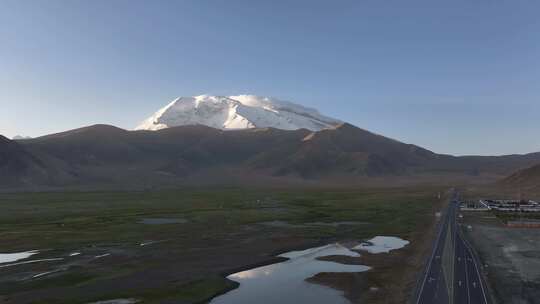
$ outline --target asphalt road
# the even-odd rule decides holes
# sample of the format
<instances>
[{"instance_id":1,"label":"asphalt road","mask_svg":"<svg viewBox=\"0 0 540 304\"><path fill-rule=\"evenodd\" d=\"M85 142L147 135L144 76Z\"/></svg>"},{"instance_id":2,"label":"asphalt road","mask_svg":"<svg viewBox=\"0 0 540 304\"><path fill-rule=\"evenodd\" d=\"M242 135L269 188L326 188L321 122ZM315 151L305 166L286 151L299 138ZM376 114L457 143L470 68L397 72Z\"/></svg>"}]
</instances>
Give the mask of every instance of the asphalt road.
<instances>
[{"instance_id":1,"label":"asphalt road","mask_svg":"<svg viewBox=\"0 0 540 304\"><path fill-rule=\"evenodd\" d=\"M488 298L486 294L485 284L482 278L481 273L476 260L472 253L471 249L459 232L456 233L455 252L455 272L454 285L454 303L475 304L488 304Z\"/></svg>"},{"instance_id":2,"label":"asphalt road","mask_svg":"<svg viewBox=\"0 0 540 304\"><path fill-rule=\"evenodd\" d=\"M447 212L439 228L439 232L435 244L434 249L431 256L427 271L423 280L416 304L438 303L445 304L449 303L449 297L442 269L442 258L445 242L445 238L449 222L449 212Z\"/></svg>"},{"instance_id":3,"label":"asphalt road","mask_svg":"<svg viewBox=\"0 0 540 304\"><path fill-rule=\"evenodd\" d=\"M468 243L463 238L457 227L456 213L458 209L458 204L454 196L449 206L443 220L440 225L438 234L428 266L420 286L417 298L415 304L489 304L484 282L482 279L480 269ZM453 256L454 273L453 274L453 290L448 288L451 284L446 283L443 271L443 257L445 249L445 242L447 247L451 243L455 250L448 249L446 254L450 254L450 260ZM450 241L445 239L450 236ZM452 228L449 235L450 226ZM449 296L453 292L453 297Z\"/></svg>"}]
</instances>

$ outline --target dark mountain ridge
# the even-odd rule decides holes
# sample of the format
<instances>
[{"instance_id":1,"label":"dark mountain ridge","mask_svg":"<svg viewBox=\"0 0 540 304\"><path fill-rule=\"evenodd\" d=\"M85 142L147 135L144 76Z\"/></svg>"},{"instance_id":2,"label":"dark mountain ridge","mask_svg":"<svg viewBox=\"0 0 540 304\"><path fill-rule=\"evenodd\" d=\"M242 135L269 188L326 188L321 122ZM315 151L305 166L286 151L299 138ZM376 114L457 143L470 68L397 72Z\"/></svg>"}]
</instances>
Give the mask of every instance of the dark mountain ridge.
<instances>
[{"instance_id":1,"label":"dark mountain ridge","mask_svg":"<svg viewBox=\"0 0 540 304\"><path fill-rule=\"evenodd\" d=\"M18 143L5 137L0 135L0 184L7 186L15 186L29 184L37 182L44 182L47 178L44 168L44 164L38 159L28 152Z\"/></svg>"},{"instance_id":2,"label":"dark mountain ridge","mask_svg":"<svg viewBox=\"0 0 540 304\"><path fill-rule=\"evenodd\" d=\"M2 174L0 188L21 187L109 186L152 187L181 185L193 181L200 185L213 180L229 183L231 174L242 177L244 181L254 181L266 178L287 180L312 181L352 180L379 177L409 177L423 175L500 176L540 162L540 153L492 157L472 156L460 157L438 154L417 146L400 142L344 123L334 128L314 132L303 129L291 131L270 128L233 130L224 131L200 125L174 127L156 131L129 131L107 125L96 125L18 142L0 138L0 169Z\"/></svg>"}]
</instances>

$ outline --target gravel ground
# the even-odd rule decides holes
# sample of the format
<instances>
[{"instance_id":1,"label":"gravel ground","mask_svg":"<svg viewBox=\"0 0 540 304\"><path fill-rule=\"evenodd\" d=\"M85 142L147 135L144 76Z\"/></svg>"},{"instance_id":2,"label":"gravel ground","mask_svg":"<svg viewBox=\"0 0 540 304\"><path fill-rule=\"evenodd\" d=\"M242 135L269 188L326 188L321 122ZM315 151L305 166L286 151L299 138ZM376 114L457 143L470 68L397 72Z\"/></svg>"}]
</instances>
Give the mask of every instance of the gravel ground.
<instances>
[{"instance_id":1,"label":"gravel ground","mask_svg":"<svg viewBox=\"0 0 540 304\"><path fill-rule=\"evenodd\" d=\"M540 303L540 229L512 228L507 228L498 220L488 213L466 213L463 220L465 225L470 225L472 229L466 229L466 234L478 253L483 263L488 265L485 269L492 294L496 303L530 304L535 303Z\"/></svg>"}]
</instances>

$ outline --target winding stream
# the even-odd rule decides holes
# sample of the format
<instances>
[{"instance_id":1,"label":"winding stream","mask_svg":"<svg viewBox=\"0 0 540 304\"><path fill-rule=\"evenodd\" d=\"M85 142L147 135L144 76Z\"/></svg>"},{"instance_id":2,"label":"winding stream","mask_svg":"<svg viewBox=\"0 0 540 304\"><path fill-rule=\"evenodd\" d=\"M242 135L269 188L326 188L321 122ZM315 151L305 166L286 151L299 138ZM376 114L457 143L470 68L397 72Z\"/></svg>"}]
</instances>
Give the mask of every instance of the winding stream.
<instances>
[{"instance_id":1,"label":"winding stream","mask_svg":"<svg viewBox=\"0 0 540 304\"><path fill-rule=\"evenodd\" d=\"M240 287L214 299L211 304L250 304L254 303L267 304L275 303L286 304L308 303L313 304L334 303L332 304L349 303L343 296L343 292L324 286L310 283L305 280L321 272L363 272L369 270L369 266L359 265L347 265L334 262L316 260L320 257L336 255L356 257L361 255L339 244L331 244L306 250L289 252L278 256L288 258L289 260L236 273L228 276L229 279L240 283Z\"/></svg>"}]
</instances>

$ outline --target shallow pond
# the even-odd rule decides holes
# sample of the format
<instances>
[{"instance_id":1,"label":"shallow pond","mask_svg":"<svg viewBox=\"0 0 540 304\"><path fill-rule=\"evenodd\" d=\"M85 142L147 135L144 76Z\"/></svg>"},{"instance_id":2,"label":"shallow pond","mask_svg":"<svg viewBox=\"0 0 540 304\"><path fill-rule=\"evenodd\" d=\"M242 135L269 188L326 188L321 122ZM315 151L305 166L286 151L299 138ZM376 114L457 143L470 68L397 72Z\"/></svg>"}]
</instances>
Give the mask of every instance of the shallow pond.
<instances>
[{"instance_id":1,"label":"shallow pond","mask_svg":"<svg viewBox=\"0 0 540 304\"><path fill-rule=\"evenodd\" d=\"M359 257L358 253L338 244L333 244L301 251L288 252L279 256L290 259L283 262L260 267L230 275L228 279L241 283L238 288L214 299L211 304L250 304L254 303L267 304L295 304L300 303L321 304L334 303L332 304L349 303L343 296L343 292L324 286L310 283L305 280L322 272L363 272L369 270L369 267L362 265L347 265L334 262L316 260L320 257L336 255Z\"/></svg>"},{"instance_id":2,"label":"shallow pond","mask_svg":"<svg viewBox=\"0 0 540 304\"><path fill-rule=\"evenodd\" d=\"M399 249L404 247L409 244L409 241L402 239L398 237L388 236L377 236L365 242L363 242L352 249L366 251L373 254L383 253L387 253L393 250Z\"/></svg>"},{"instance_id":3,"label":"shallow pond","mask_svg":"<svg viewBox=\"0 0 540 304\"><path fill-rule=\"evenodd\" d=\"M113 300L109 300L94 302L88 304L130 304L139 303L140 301L136 299L115 299Z\"/></svg>"},{"instance_id":4,"label":"shallow pond","mask_svg":"<svg viewBox=\"0 0 540 304\"><path fill-rule=\"evenodd\" d=\"M27 258L40 252L35 250L33 251L22 252L12 253L0 253L0 263L8 263L13 262Z\"/></svg>"},{"instance_id":5,"label":"shallow pond","mask_svg":"<svg viewBox=\"0 0 540 304\"><path fill-rule=\"evenodd\" d=\"M177 218L144 218L139 221L139 223L143 224L152 225L174 224L178 224L187 223L187 219Z\"/></svg>"},{"instance_id":6,"label":"shallow pond","mask_svg":"<svg viewBox=\"0 0 540 304\"><path fill-rule=\"evenodd\" d=\"M286 221L277 220L273 221L262 222L258 224L271 227L282 228L304 228L309 227L326 226L333 227L348 226L357 225L370 224L365 222L351 221L328 222L309 222L298 224L294 224Z\"/></svg>"}]
</instances>

